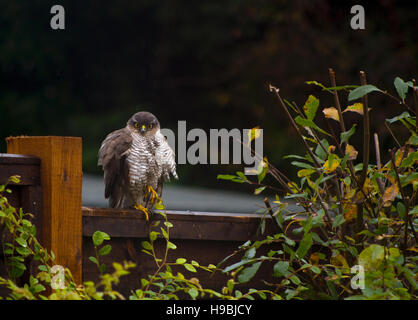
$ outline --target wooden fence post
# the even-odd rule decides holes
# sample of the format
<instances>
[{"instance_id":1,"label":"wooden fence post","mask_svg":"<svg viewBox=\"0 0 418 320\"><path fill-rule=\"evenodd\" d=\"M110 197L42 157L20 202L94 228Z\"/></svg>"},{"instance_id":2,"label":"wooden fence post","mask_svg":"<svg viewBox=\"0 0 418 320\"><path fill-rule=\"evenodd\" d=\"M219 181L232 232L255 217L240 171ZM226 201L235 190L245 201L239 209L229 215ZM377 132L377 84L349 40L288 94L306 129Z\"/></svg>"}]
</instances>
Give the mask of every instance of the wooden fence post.
<instances>
[{"instance_id":1,"label":"wooden fence post","mask_svg":"<svg viewBox=\"0 0 418 320\"><path fill-rule=\"evenodd\" d=\"M42 212L42 229L41 240L43 245L52 250L56 257L56 264L69 268L77 284L81 284L82 278L82 213L81 209L82 203L82 139L78 137L67 137L47 136L43 137L29 136L20 136L6 138L8 153L34 155L41 159L41 183L43 191L42 200L43 207Z\"/></svg>"}]
</instances>

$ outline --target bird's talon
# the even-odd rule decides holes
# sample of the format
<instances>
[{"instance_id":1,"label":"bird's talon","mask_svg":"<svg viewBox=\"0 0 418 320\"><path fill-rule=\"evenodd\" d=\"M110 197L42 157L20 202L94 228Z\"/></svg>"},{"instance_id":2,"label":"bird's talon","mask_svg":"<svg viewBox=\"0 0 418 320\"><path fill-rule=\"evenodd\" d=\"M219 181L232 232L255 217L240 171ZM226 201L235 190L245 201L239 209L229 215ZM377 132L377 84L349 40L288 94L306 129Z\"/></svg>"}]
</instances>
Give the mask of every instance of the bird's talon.
<instances>
[{"instance_id":1,"label":"bird's talon","mask_svg":"<svg viewBox=\"0 0 418 320\"><path fill-rule=\"evenodd\" d=\"M149 221L149 210L140 204L137 204L133 207L136 209L144 213L146 221Z\"/></svg>"}]
</instances>

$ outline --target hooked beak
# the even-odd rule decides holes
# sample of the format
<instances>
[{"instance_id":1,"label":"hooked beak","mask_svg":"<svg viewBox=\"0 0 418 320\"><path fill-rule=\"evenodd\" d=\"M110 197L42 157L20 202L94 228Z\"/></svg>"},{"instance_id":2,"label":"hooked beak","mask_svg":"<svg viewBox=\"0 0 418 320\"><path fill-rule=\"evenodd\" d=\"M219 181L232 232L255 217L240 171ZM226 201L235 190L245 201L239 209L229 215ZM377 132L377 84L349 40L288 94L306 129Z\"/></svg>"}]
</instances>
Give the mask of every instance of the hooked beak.
<instances>
[{"instance_id":1,"label":"hooked beak","mask_svg":"<svg viewBox=\"0 0 418 320\"><path fill-rule=\"evenodd\" d=\"M146 131L146 129L145 125L142 125L140 129L140 131L143 135Z\"/></svg>"}]
</instances>

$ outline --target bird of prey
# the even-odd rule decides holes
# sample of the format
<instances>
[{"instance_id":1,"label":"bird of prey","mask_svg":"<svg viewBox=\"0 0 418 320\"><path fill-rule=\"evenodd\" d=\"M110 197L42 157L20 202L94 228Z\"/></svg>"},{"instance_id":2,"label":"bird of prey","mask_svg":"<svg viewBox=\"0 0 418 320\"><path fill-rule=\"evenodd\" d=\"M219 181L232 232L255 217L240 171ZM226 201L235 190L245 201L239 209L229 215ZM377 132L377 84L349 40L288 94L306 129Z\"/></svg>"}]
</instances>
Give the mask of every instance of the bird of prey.
<instances>
[{"instance_id":1,"label":"bird of prey","mask_svg":"<svg viewBox=\"0 0 418 320\"><path fill-rule=\"evenodd\" d=\"M134 207L140 209L145 213L148 221L148 211L152 206L150 199L154 190L161 197L163 182L170 180L170 174L177 179L175 156L173 151L168 144L165 137L160 131L160 123L152 113L146 112L136 112L128 121L126 127L112 132L108 135L102 143L99 152L98 165L102 167L104 172L105 198L109 198L109 206L113 208L130 208Z\"/></svg>"}]
</instances>

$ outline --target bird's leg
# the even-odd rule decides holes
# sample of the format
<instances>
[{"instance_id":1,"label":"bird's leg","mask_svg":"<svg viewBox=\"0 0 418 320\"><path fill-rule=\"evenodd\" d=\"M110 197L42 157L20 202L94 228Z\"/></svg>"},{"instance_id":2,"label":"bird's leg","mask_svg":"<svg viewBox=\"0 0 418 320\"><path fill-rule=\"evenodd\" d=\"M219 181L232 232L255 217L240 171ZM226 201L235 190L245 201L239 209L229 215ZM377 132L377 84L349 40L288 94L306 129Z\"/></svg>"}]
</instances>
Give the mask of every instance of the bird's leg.
<instances>
[{"instance_id":1,"label":"bird's leg","mask_svg":"<svg viewBox=\"0 0 418 320\"><path fill-rule=\"evenodd\" d=\"M161 200L157 192L151 186L147 186L147 191L148 197L147 204L149 203L151 208L153 206L156 200Z\"/></svg>"},{"instance_id":2,"label":"bird's leg","mask_svg":"<svg viewBox=\"0 0 418 320\"><path fill-rule=\"evenodd\" d=\"M144 213L146 220L147 221L149 221L149 210L145 207L140 204L136 204L135 203L134 208Z\"/></svg>"},{"instance_id":3,"label":"bird's leg","mask_svg":"<svg viewBox=\"0 0 418 320\"><path fill-rule=\"evenodd\" d=\"M149 213L150 209L154 204L156 200L161 200L157 193L151 186L147 186L146 195L145 206L144 206L140 204L135 204L134 207L135 208L140 211L144 213L146 218L146 221L149 221Z\"/></svg>"}]
</instances>

